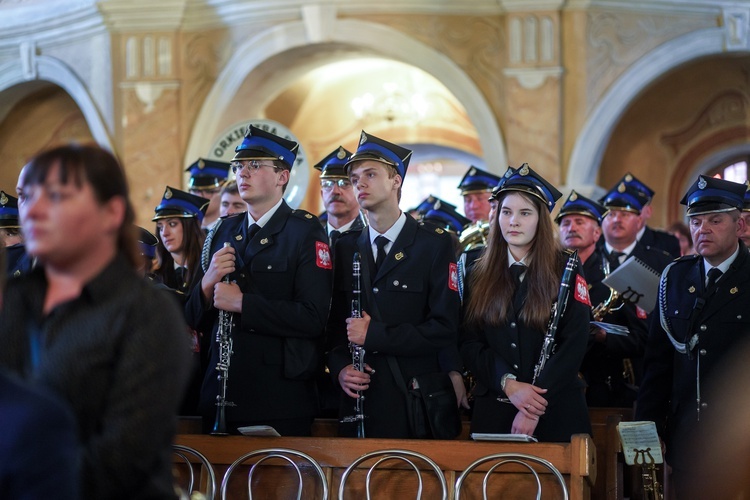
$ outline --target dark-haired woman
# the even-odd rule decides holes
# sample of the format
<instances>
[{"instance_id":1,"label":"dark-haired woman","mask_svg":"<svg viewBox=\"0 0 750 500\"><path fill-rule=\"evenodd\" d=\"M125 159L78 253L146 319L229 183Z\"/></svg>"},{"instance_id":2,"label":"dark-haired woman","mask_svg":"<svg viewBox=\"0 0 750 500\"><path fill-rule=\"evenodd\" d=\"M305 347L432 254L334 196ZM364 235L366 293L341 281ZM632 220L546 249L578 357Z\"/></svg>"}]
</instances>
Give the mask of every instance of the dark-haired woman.
<instances>
[{"instance_id":1,"label":"dark-haired woman","mask_svg":"<svg viewBox=\"0 0 750 500\"><path fill-rule=\"evenodd\" d=\"M160 204L156 207L154 218L158 242L155 250L156 261L151 277L176 293L181 305L184 305L190 290L197 283L196 276L200 275L199 270L202 249L205 238L205 233L201 226L209 201L202 197L167 186ZM188 328L188 333L191 339L193 354L192 373L191 380L180 408L180 415L198 415L198 404L201 386L203 363L201 359L201 333Z\"/></svg>"},{"instance_id":2,"label":"dark-haired woman","mask_svg":"<svg viewBox=\"0 0 750 500\"><path fill-rule=\"evenodd\" d=\"M0 321L0 363L16 373L60 395L72 408L82 446L81 498L112 499L175 499L170 458L172 441L176 428L176 413L187 382L189 359L184 320L178 305L151 286L135 271L140 259L125 173L112 154L96 146L64 146L41 153L23 168L19 181L19 213L28 253L38 261L36 268L7 284Z\"/></svg>"},{"instance_id":3,"label":"dark-haired woman","mask_svg":"<svg viewBox=\"0 0 750 500\"><path fill-rule=\"evenodd\" d=\"M477 379L471 427L472 433L508 433L534 435L539 441L568 442L573 434L591 432L583 388L577 374L587 347L590 305L585 280L576 271L571 277L569 297L555 335L555 348L536 381L532 383L551 315L552 305L556 300L568 254L559 247L549 213L562 194L525 164L518 169L509 169L494 195L499 205L491 223L488 246L472 270L468 280L468 295L465 302L461 352L466 366Z\"/></svg>"},{"instance_id":4,"label":"dark-haired woman","mask_svg":"<svg viewBox=\"0 0 750 500\"><path fill-rule=\"evenodd\" d=\"M161 202L155 209L155 215L152 220L156 222L156 232L158 239L156 250L156 262L152 272L154 279L185 295L191 288L199 266L202 249L206 234L200 226L208 203L206 199L168 186Z\"/></svg>"}]
</instances>

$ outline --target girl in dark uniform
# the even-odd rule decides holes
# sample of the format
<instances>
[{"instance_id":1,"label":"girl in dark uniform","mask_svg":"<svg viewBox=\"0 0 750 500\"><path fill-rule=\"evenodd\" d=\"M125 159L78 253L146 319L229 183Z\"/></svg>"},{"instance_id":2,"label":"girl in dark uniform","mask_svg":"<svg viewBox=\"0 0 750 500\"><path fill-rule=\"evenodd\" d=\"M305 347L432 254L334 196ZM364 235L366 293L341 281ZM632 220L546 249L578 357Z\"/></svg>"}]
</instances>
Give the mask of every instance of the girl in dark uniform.
<instances>
[{"instance_id":1,"label":"girl in dark uniform","mask_svg":"<svg viewBox=\"0 0 750 500\"><path fill-rule=\"evenodd\" d=\"M206 199L167 186L163 199L155 211L156 231L159 242L156 249L156 263L152 272L156 280L185 295L191 287L193 279L200 264L201 253L206 234L200 227L208 203Z\"/></svg>"},{"instance_id":2,"label":"girl in dark uniform","mask_svg":"<svg viewBox=\"0 0 750 500\"><path fill-rule=\"evenodd\" d=\"M201 225L210 200L167 186L160 204L156 207L154 218L158 242L155 249L156 261L150 277L173 292L182 307L185 303L190 290L198 279L202 248L206 237ZM180 415L198 415L198 405L202 375L207 362L201 355L202 333L190 328L188 332L191 337L193 354L191 380L180 408Z\"/></svg>"},{"instance_id":3,"label":"girl in dark uniform","mask_svg":"<svg viewBox=\"0 0 750 500\"><path fill-rule=\"evenodd\" d=\"M518 169L508 169L494 197L498 203L496 215L491 221L488 245L467 279L468 287L465 303L461 352L466 366L476 377L475 399L471 427L472 433L507 433L532 435L541 441L565 442L575 433L590 433L591 429L582 384L578 378L578 370L586 350L589 328L590 303L584 278L576 272L571 276L569 297L555 335L554 350L534 384L532 382L566 262L569 256L558 243L549 213L562 194L525 164Z\"/></svg>"}]
</instances>

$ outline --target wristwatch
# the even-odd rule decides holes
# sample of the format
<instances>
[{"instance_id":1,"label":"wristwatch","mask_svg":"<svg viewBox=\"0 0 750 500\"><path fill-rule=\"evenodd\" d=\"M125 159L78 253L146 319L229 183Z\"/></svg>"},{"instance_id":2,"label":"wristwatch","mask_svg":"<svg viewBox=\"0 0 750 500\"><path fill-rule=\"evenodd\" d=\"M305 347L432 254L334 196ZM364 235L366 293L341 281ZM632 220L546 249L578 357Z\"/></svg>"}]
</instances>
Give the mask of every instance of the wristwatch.
<instances>
[{"instance_id":1,"label":"wristwatch","mask_svg":"<svg viewBox=\"0 0 750 500\"><path fill-rule=\"evenodd\" d=\"M517 380L517 376L511 373L507 373L502 376L500 383L502 392L505 392L505 388L507 380L509 379L513 380Z\"/></svg>"}]
</instances>

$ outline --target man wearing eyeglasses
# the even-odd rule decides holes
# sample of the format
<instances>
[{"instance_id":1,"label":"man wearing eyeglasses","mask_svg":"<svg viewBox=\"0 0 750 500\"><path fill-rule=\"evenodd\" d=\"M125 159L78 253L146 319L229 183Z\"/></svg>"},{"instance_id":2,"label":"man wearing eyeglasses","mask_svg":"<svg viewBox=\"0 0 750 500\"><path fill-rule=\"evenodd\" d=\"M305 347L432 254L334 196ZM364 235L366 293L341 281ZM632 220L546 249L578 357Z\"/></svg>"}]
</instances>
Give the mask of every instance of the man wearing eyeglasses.
<instances>
[{"instance_id":1,"label":"man wearing eyeglasses","mask_svg":"<svg viewBox=\"0 0 750 500\"><path fill-rule=\"evenodd\" d=\"M326 217L326 232L329 236L330 247L332 251L339 236L345 232L362 229L366 224L365 220L344 167L350 158L351 152L340 146L316 164L314 168L320 171L321 196L323 201Z\"/></svg>"},{"instance_id":2,"label":"man wearing eyeglasses","mask_svg":"<svg viewBox=\"0 0 750 500\"><path fill-rule=\"evenodd\" d=\"M200 196L210 201L202 222L202 227L206 230L212 226L219 216L219 209L220 199L219 194L223 186L227 181L230 167L229 163L218 161L199 158L185 170L190 173L189 188L189 192L194 195Z\"/></svg>"},{"instance_id":3,"label":"man wearing eyeglasses","mask_svg":"<svg viewBox=\"0 0 750 500\"><path fill-rule=\"evenodd\" d=\"M219 418L217 396L223 394L223 383L217 379L217 373L227 375L225 397L218 399L225 409L226 433L237 434L240 426L271 425L282 435L299 436L310 435L317 404L314 376L322 364L322 343L331 295L332 263L326 234L315 216L305 211L291 209L283 199L299 145L251 125L231 164L240 194L247 205L248 212L222 217L207 237L203 252L201 285L192 290L186 308L188 323L197 330L214 332L208 337L208 363L201 391L200 405L204 430L220 433ZM220 318L219 310L231 313L231 344L228 364L220 357L221 347L217 340Z\"/></svg>"}]
</instances>

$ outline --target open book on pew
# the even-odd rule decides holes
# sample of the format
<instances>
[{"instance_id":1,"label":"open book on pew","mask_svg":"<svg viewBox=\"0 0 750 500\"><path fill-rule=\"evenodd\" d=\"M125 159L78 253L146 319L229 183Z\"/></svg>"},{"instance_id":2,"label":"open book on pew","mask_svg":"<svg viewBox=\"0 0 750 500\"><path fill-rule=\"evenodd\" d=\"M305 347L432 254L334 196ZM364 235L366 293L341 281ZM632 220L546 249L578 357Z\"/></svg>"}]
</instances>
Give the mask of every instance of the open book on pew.
<instances>
[{"instance_id":1,"label":"open book on pew","mask_svg":"<svg viewBox=\"0 0 750 500\"><path fill-rule=\"evenodd\" d=\"M636 257L631 256L601 282L617 291L622 298L636 305L648 313L652 311L656 303L660 278L660 273L653 269Z\"/></svg>"}]
</instances>

